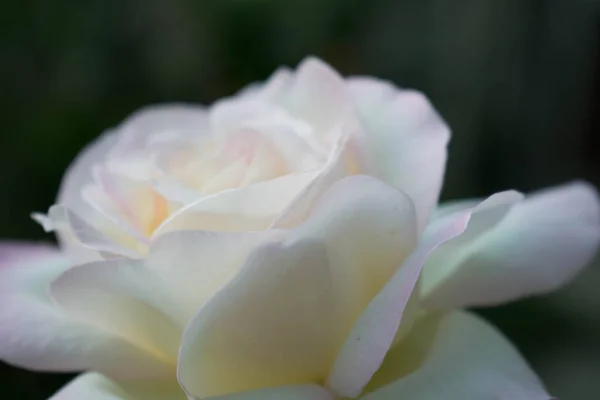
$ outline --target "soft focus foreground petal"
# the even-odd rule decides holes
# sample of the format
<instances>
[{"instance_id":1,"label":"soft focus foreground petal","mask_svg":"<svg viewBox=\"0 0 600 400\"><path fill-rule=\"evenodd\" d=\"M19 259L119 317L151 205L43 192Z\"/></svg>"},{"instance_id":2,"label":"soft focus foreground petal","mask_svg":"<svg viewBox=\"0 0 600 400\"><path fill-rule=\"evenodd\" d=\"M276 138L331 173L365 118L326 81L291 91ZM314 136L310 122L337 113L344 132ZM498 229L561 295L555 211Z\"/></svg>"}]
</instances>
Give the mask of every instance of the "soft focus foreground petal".
<instances>
[{"instance_id":1,"label":"soft focus foreground petal","mask_svg":"<svg viewBox=\"0 0 600 400\"><path fill-rule=\"evenodd\" d=\"M436 278L434 284L424 287L425 304L435 308L487 305L496 304L517 299L524 296L548 292L567 282L589 262L595 254L600 240L600 204L595 190L586 183L576 182L535 193L511 209L502 220L480 235L472 237L456 246L449 243L447 248L440 248L436 258L440 265L433 265L426 272L431 277L435 276L435 267L441 267L451 272L442 281Z\"/></svg>"},{"instance_id":2,"label":"soft focus foreground petal","mask_svg":"<svg viewBox=\"0 0 600 400\"><path fill-rule=\"evenodd\" d=\"M114 381L98 373L86 373L77 377L69 383L48 400L186 400L186 396L179 386L174 380L168 383L143 381L145 382L120 382Z\"/></svg>"},{"instance_id":3,"label":"soft focus foreground petal","mask_svg":"<svg viewBox=\"0 0 600 400\"><path fill-rule=\"evenodd\" d=\"M420 231L425 227L431 212L437 203L443 179L447 154L446 148L450 135L448 127L424 95L413 90L402 90L387 82L371 78L356 77L347 80L351 95L366 131L367 141L372 164L378 177L408 194L415 204Z\"/></svg>"},{"instance_id":4,"label":"soft focus foreground petal","mask_svg":"<svg viewBox=\"0 0 600 400\"><path fill-rule=\"evenodd\" d=\"M323 377L332 358L331 343L333 324L333 305L327 256L325 247L318 242L304 241L268 244L257 250L250 258L247 264L234 280L212 298L191 322L184 334L179 355L178 375L181 384L189 394L201 399L256 389L314 382Z\"/></svg>"},{"instance_id":5,"label":"soft focus foreground petal","mask_svg":"<svg viewBox=\"0 0 600 400\"><path fill-rule=\"evenodd\" d=\"M161 362L174 368L179 342L183 327L178 327L169 317L177 311L159 279L144 267L143 261L137 260L119 259L111 261L96 262L73 268L65 272L52 282L50 289L51 296L69 315L98 329L118 337L145 352L157 362Z\"/></svg>"},{"instance_id":6,"label":"soft focus foreground petal","mask_svg":"<svg viewBox=\"0 0 600 400\"><path fill-rule=\"evenodd\" d=\"M461 234L466 228L470 215L469 210L431 224L425 232L418 247L397 271L392 278L369 304L352 329L338 355L327 381L327 386L340 396L354 398L358 396L381 365L385 356L393 342L418 279L422 266L430 252L443 243Z\"/></svg>"},{"instance_id":7,"label":"soft focus foreground petal","mask_svg":"<svg viewBox=\"0 0 600 400\"><path fill-rule=\"evenodd\" d=\"M408 399L431 400L477 400L486 399L509 400L551 400L542 384L517 351L498 331L480 318L470 313L456 311L442 316L429 316L416 323L408 336L390 351L381 368L374 377L367 390L372 392L362 397L361 400L389 400Z\"/></svg>"},{"instance_id":8,"label":"soft focus foreground petal","mask_svg":"<svg viewBox=\"0 0 600 400\"><path fill-rule=\"evenodd\" d=\"M180 231L166 234L158 238L152 245L149 255L145 261L145 268L153 273L167 292L171 294L181 310L180 316L184 327L198 309L233 278L243 266L249 254L261 243L277 235L277 231L266 231L247 233L213 232L207 231Z\"/></svg>"},{"instance_id":9,"label":"soft focus foreground petal","mask_svg":"<svg viewBox=\"0 0 600 400\"><path fill-rule=\"evenodd\" d=\"M214 195L205 197L180 209L163 222L154 233L154 237L170 232L182 230L242 231L254 231L266 229L271 225L277 215L285 209L317 176L317 172L303 172L284 176L270 181L262 182L242 188L227 190Z\"/></svg>"},{"instance_id":10,"label":"soft focus foreground petal","mask_svg":"<svg viewBox=\"0 0 600 400\"><path fill-rule=\"evenodd\" d=\"M0 359L11 364L35 370L48 371L76 371L88 369L111 372L124 376L144 373L152 377L161 376L168 372L162 363L158 363L142 351L119 338L74 319L58 308L48 294L49 283L71 266L55 248L39 244L5 243L0 246Z\"/></svg>"},{"instance_id":11,"label":"soft focus foreground petal","mask_svg":"<svg viewBox=\"0 0 600 400\"><path fill-rule=\"evenodd\" d=\"M317 385L299 385L295 386L290 386L270 388L261 389L221 396L212 397L207 400L334 400L331 394L325 389ZM196 400L196 398L190 397L190 400Z\"/></svg>"}]
</instances>

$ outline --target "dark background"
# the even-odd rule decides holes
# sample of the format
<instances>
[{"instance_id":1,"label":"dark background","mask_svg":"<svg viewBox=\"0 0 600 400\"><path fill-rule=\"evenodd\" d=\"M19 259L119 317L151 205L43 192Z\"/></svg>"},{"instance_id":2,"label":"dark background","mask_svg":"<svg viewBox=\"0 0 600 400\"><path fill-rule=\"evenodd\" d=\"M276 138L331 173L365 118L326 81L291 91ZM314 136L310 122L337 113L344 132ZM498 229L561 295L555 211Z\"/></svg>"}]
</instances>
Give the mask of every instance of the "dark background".
<instances>
[{"instance_id":1,"label":"dark background","mask_svg":"<svg viewBox=\"0 0 600 400\"><path fill-rule=\"evenodd\" d=\"M481 195L510 187L526 191L580 177L600 186L600 122L599 3L592 0L379 0L236 0L173 2L153 0L91 1L38 1L4 2L0 9L0 172L0 237L26 239L48 238L28 216L32 210L45 211L54 199L63 172L82 146L141 106L164 101L211 102L254 80L266 78L279 64L294 66L307 54L319 55L344 74L371 74L426 92L453 129L444 199ZM566 288L554 294L481 311L518 346L554 394L563 400L600 398L600 267L597 263ZM0 390L6 399L45 399L71 376L35 374L0 365Z\"/></svg>"}]
</instances>

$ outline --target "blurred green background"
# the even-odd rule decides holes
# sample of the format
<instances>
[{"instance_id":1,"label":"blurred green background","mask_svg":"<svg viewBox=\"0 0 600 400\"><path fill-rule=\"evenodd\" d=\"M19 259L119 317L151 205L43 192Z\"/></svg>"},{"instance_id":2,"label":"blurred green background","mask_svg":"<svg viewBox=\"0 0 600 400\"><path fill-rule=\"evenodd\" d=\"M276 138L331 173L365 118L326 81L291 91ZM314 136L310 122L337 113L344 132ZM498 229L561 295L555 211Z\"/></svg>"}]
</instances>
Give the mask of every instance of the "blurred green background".
<instances>
[{"instance_id":1,"label":"blurred green background","mask_svg":"<svg viewBox=\"0 0 600 400\"><path fill-rule=\"evenodd\" d=\"M598 59L600 14L597 1L587 0L318 0L124 1L39 1L5 2L0 10L0 116L2 120L0 171L0 238L49 239L29 217L31 210L45 211L53 201L63 172L82 146L144 104L172 101L209 103L254 80L264 79L280 64L294 66L307 54L316 54L345 74L372 74L426 92L453 129L444 199L479 196L510 187L526 191L580 177L600 186L600 64ZM482 311L516 344L558 399L600 399L600 265L594 265L566 288L554 294ZM0 365L2 399L45 399L71 376L37 374Z\"/></svg>"}]
</instances>

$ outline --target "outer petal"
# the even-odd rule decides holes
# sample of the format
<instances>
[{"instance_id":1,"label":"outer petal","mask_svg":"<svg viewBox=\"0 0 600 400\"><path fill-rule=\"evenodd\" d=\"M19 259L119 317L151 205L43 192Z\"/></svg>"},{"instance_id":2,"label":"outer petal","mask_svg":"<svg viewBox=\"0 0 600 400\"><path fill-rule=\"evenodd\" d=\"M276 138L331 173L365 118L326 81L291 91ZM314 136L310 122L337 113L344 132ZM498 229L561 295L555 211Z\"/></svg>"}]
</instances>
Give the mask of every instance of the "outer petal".
<instances>
[{"instance_id":1,"label":"outer petal","mask_svg":"<svg viewBox=\"0 0 600 400\"><path fill-rule=\"evenodd\" d=\"M145 261L144 270L151 272L160 283L166 293L170 294L180 310L176 313L181 319L181 324L185 327L191 318L210 298L227 284L240 270L251 252L261 243L279 234L275 231L267 231L247 233L212 232L206 231L180 231L166 234L158 238L152 245L149 255Z\"/></svg>"},{"instance_id":2,"label":"outer petal","mask_svg":"<svg viewBox=\"0 0 600 400\"><path fill-rule=\"evenodd\" d=\"M487 399L510 400L547 400L551 399L539 380L513 346L494 328L475 315L463 312L453 312L440 317L433 316L425 318L415 325L410 335L389 353L383 365L374 377L367 390L372 392L360 398L364 400L390 400L405 399L434 400L476 400Z\"/></svg>"},{"instance_id":3,"label":"outer petal","mask_svg":"<svg viewBox=\"0 0 600 400\"><path fill-rule=\"evenodd\" d=\"M428 265L424 277L424 294L426 303L431 307L449 307L497 304L529 295L543 293L555 289L571 279L595 255L600 239L600 204L594 189L584 183L573 183L534 194L516 206L500 221L490 221L482 232L463 241L439 249L434 258L439 265ZM440 279L439 271L446 271Z\"/></svg>"},{"instance_id":4,"label":"outer petal","mask_svg":"<svg viewBox=\"0 0 600 400\"><path fill-rule=\"evenodd\" d=\"M298 385L296 386L290 386L262 389L261 389L217 397L211 397L210 400L334 400L331 394L325 389L317 385Z\"/></svg>"},{"instance_id":5,"label":"outer petal","mask_svg":"<svg viewBox=\"0 0 600 400\"><path fill-rule=\"evenodd\" d=\"M180 382L187 392L201 399L205 398L267 387L301 384L316 381L323 376L331 357L331 339L333 306L326 251L318 242L304 241L295 243L271 244L260 249L252 256L244 270L225 288L210 301L191 322L184 335L180 352L178 373Z\"/></svg>"},{"instance_id":6,"label":"outer petal","mask_svg":"<svg viewBox=\"0 0 600 400\"><path fill-rule=\"evenodd\" d=\"M49 399L52 400L185 400L186 396L177 383L174 381L168 383L156 382L119 382L113 381L100 374L94 373L85 373L76 378Z\"/></svg>"},{"instance_id":7,"label":"outer petal","mask_svg":"<svg viewBox=\"0 0 600 400\"><path fill-rule=\"evenodd\" d=\"M118 140L118 133L112 130L104 133L91 143L84 148L70 165L65 174L61 183L56 203L64 205L76 214L87 215L96 211L82 198L82 189L85 184L92 181L92 167L97 163L101 162ZM89 249L79 249L72 232L65 227L60 229L56 227L54 223L50 224L51 218L46 218L40 214L34 214L33 218L43 226L46 231L57 230L57 235L62 247L69 252L71 257L80 260L84 260L88 261L99 258L97 251Z\"/></svg>"},{"instance_id":8,"label":"outer petal","mask_svg":"<svg viewBox=\"0 0 600 400\"><path fill-rule=\"evenodd\" d=\"M156 360L174 369L179 342L183 327L178 327L171 316L178 311L170 300L169 294L165 292L161 281L145 268L142 261L134 260L121 259L117 260L92 263L70 269L53 281L50 290L53 299L71 316L111 335L118 337L143 351Z\"/></svg>"},{"instance_id":9,"label":"outer petal","mask_svg":"<svg viewBox=\"0 0 600 400\"><path fill-rule=\"evenodd\" d=\"M324 194L314 206L308 219L291 233L290 237L301 238L315 238L326 244L336 306L336 346L340 347L358 318L370 302L381 290L411 253L417 244L416 219L413 204L405 194L372 177L357 175L337 182Z\"/></svg>"},{"instance_id":10,"label":"outer petal","mask_svg":"<svg viewBox=\"0 0 600 400\"><path fill-rule=\"evenodd\" d=\"M427 299L428 294L433 292L438 286L454 274L460 265L457 261L461 259L463 249L468 248L468 244L479 238L495 227L507 214L514 205L523 199L523 195L513 191L507 191L494 194L484 201L470 200L460 204L454 203L448 206L447 211L444 207L436 212L436 221L460 213L469 208L473 208L473 216L465 232L460 236L445 244L434 252L428 260L423 270L420 289L422 293L421 297Z\"/></svg>"},{"instance_id":11,"label":"outer petal","mask_svg":"<svg viewBox=\"0 0 600 400\"><path fill-rule=\"evenodd\" d=\"M138 155L138 150L142 150L148 157L147 150L154 144L160 145L162 143L176 140L200 140L208 132L208 118L206 110L202 107L195 105L174 103L149 106L137 111L125 120L119 127L119 141L111 152L111 157L120 158ZM129 165L134 160L129 159Z\"/></svg>"},{"instance_id":12,"label":"outer petal","mask_svg":"<svg viewBox=\"0 0 600 400\"><path fill-rule=\"evenodd\" d=\"M221 394L216 388L212 394L210 385L221 382L222 390L242 391L260 387L286 385L322 381L328 373L335 354L360 314L410 252L415 242L415 219L411 201L399 191L370 177L356 176L338 182L315 205L308 220L286 235L283 244L271 244L259 249L239 275L203 308L186 331L180 357L180 379L190 392L200 397ZM234 376L235 382L224 382Z\"/></svg>"},{"instance_id":13,"label":"outer petal","mask_svg":"<svg viewBox=\"0 0 600 400\"><path fill-rule=\"evenodd\" d=\"M371 302L355 324L338 354L327 382L327 386L340 396L354 398L359 395L371 378L381 365L385 356L393 342L418 279L421 268L428 254L442 243L455 237L463 232L470 217L469 210L453 216L446 218L431 226L426 230L419 246L398 270L392 278Z\"/></svg>"},{"instance_id":14,"label":"outer petal","mask_svg":"<svg viewBox=\"0 0 600 400\"><path fill-rule=\"evenodd\" d=\"M73 264L80 264L103 259L102 253L108 253L137 258L140 254L131 249L124 246L119 242L109 237L91 225L72 211L63 205L58 204L50 207L47 216L35 213L31 216L42 225L46 231L57 231L59 238L61 247L65 252ZM118 226L110 226L109 232L121 232ZM123 232L122 236L127 238L127 234ZM135 243L135 241L132 237L129 241Z\"/></svg>"},{"instance_id":15,"label":"outer petal","mask_svg":"<svg viewBox=\"0 0 600 400\"><path fill-rule=\"evenodd\" d=\"M163 376L169 371L162 363L158 363L144 352L115 336L73 319L56 306L47 293L51 281L71 266L52 246L13 243L0 245L0 358L8 363L35 370L56 371L77 371L87 369L106 371L125 376L135 374L153 377Z\"/></svg>"},{"instance_id":16,"label":"outer petal","mask_svg":"<svg viewBox=\"0 0 600 400\"><path fill-rule=\"evenodd\" d=\"M387 82L371 78L348 78L348 85L358 112L365 127L371 161L375 168L378 177L407 193L412 199L416 206L419 225L421 232L429 218L430 213L437 203L442 183L447 155L446 148L450 134L447 126L424 95L416 91L402 90Z\"/></svg>"},{"instance_id":17,"label":"outer petal","mask_svg":"<svg viewBox=\"0 0 600 400\"><path fill-rule=\"evenodd\" d=\"M89 206L85 203L81 197L81 189L84 184L92 180L91 170L93 165L102 161L110 150L118 140L118 134L113 131L108 131L102 135L83 149L68 168L65 174L58 193L57 203L64 204L77 212L82 212L88 209Z\"/></svg>"},{"instance_id":18,"label":"outer petal","mask_svg":"<svg viewBox=\"0 0 600 400\"><path fill-rule=\"evenodd\" d=\"M285 94L294 79L293 71L286 67L280 67L263 83L252 83L237 93L237 96L247 99L266 101L277 104Z\"/></svg>"},{"instance_id":19,"label":"outer petal","mask_svg":"<svg viewBox=\"0 0 600 400\"><path fill-rule=\"evenodd\" d=\"M294 117L309 122L315 131L315 135L325 143L333 143L337 138L340 129L344 125L344 130L356 128L351 98L344 80L337 72L324 62L314 57L308 57L298 66L294 79L289 88L284 104Z\"/></svg>"}]
</instances>

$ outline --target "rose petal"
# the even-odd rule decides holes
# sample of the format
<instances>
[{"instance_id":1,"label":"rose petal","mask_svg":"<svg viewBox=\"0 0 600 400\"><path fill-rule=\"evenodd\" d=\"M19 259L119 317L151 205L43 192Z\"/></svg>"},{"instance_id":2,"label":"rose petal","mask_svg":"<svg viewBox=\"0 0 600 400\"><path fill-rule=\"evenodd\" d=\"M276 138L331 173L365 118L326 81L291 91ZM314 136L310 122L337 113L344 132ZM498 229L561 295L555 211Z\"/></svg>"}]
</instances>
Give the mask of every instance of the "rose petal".
<instances>
[{"instance_id":1,"label":"rose petal","mask_svg":"<svg viewBox=\"0 0 600 400\"><path fill-rule=\"evenodd\" d=\"M430 282L423 286L426 304L431 307L453 307L496 304L517 299L524 296L548 292L566 283L589 262L596 252L600 238L600 206L595 190L585 183L572 183L533 194L516 206L497 223L487 223L485 232L471 237L464 241L441 248L436 255L437 265L428 265L423 277ZM442 270L446 272L440 276Z\"/></svg>"},{"instance_id":2,"label":"rose petal","mask_svg":"<svg viewBox=\"0 0 600 400\"><path fill-rule=\"evenodd\" d=\"M48 400L80 400L84 399L89 400L133 400L115 382L100 374L94 373L85 373L77 377L62 388Z\"/></svg>"},{"instance_id":3,"label":"rose petal","mask_svg":"<svg viewBox=\"0 0 600 400\"><path fill-rule=\"evenodd\" d=\"M299 385L297 386L290 386L271 388L262 389L222 396L212 397L208 400L333 400L333 398L327 390L317 385Z\"/></svg>"},{"instance_id":4,"label":"rose petal","mask_svg":"<svg viewBox=\"0 0 600 400\"><path fill-rule=\"evenodd\" d=\"M356 176L339 181L315 204L307 221L286 235L283 244L268 244L258 249L238 276L201 309L186 331L180 355L180 378L183 385L196 396L225 394L224 390L241 391L263 387L321 381L326 377L334 356L360 313L383 286L412 249L416 240L415 215L410 200L399 191L370 177Z\"/></svg>"},{"instance_id":5,"label":"rose petal","mask_svg":"<svg viewBox=\"0 0 600 400\"><path fill-rule=\"evenodd\" d=\"M77 377L60 390L48 400L187 400L184 393L176 382L169 383L155 382L120 382L114 381L98 373L86 373Z\"/></svg>"},{"instance_id":6,"label":"rose petal","mask_svg":"<svg viewBox=\"0 0 600 400\"><path fill-rule=\"evenodd\" d=\"M384 363L373 379L367 390L372 392L362 397L361 400L393 400L402 399L437 400L474 400L487 399L510 400L547 400L551 399L536 376L512 345L494 328L473 314L456 311L449 314L424 318L414 326L409 336L390 351Z\"/></svg>"},{"instance_id":7,"label":"rose petal","mask_svg":"<svg viewBox=\"0 0 600 400\"><path fill-rule=\"evenodd\" d=\"M127 376L134 374L149 377L159 377L170 371L161 363L158 363L144 352L115 336L73 319L57 306L48 295L48 288L52 280L71 267L58 251L50 246L19 243L5 243L0 246L0 358L7 363L34 370L70 372L91 369Z\"/></svg>"},{"instance_id":8,"label":"rose petal","mask_svg":"<svg viewBox=\"0 0 600 400\"><path fill-rule=\"evenodd\" d=\"M329 142L338 135L342 126L346 129L356 129L352 103L349 93L343 78L332 68L324 62L314 57L308 57L301 62L296 71L295 78L289 88L286 98L285 105L292 115L298 119L309 122L313 128L316 136L324 142Z\"/></svg>"},{"instance_id":9,"label":"rose petal","mask_svg":"<svg viewBox=\"0 0 600 400\"><path fill-rule=\"evenodd\" d=\"M460 259L470 243L479 238L501 221L515 204L524 198L520 193L513 191L507 191L494 194L480 204L477 200L468 200L463 205L454 204L450 206L448 212L443 209L437 212L438 219L443 219L453 215L462 213L467 209L472 208L474 212L466 231L460 236L442 246L434 252L428 260L423 270L420 289L422 298L427 299L428 294L454 274L460 265Z\"/></svg>"},{"instance_id":10,"label":"rose petal","mask_svg":"<svg viewBox=\"0 0 600 400\"><path fill-rule=\"evenodd\" d=\"M118 134L114 131L108 131L100 136L94 141L84 148L70 165L65 174L59 190L57 203L63 204L71 208L77 212L85 212L89 207L81 197L81 188L92 179L91 173L93 165L103 160L111 148L114 146L118 139Z\"/></svg>"},{"instance_id":11,"label":"rose petal","mask_svg":"<svg viewBox=\"0 0 600 400\"><path fill-rule=\"evenodd\" d=\"M415 203L420 231L425 227L431 212L437 203L443 179L447 153L446 147L449 140L450 133L447 126L424 95L415 91L400 89L388 82L366 77L356 77L347 79L349 89L365 129L371 162L378 177L407 193Z\"/></svg>"},{"instance_id":12,"label":"rose petal","mask_svg":"<svg viewBox=\"0 0 600 400\"><path fill-rule=\"evenodd\" d=\"M306 219L315 205L326 191L330 189L335 183L349 175L346 165L346 157L350 143L349 138L343 138L336 146L323 170L293 198L279 214L271 224L271 228L291 228L296 226Z\"/></svg>"},{"instance_id":13,"label":"rose petal","mask_svg":"<svg viewBox=\"0 0 600 400\"><path fill-rule=\"evenodd\" d=\"M327 381L327 386L340 396L354 398L358 396L380 366L395 337L403 317L404 312L417 282L421 268L430 252L442 243L455 237L463 232L470 217L470 212L466 211L460 214L444 219L428 227L424 234L418 247L397 271L391 279L370 303L355 324L338 354Z\"/></svg>"},{"instance_id":14,"label":"rose petal","mask_svg":"<svg viewBox=\"0 0 600 400\"><path fill-rule=\"evenodd\" d=\"M187 392L199 398L223 395L268 387L301 384L318 380L324 373L331 358L332 302L331 287L326 250L319 242L305 240L300 242L272 243L257 250L237 277L211 300L192 321L184 333L179 358L178 376L181 384Z\"/></svg>"},{"instance_id":15,"label":"rose petal","mask_svg":"<svg viewBox=\"0 0 600 400\"><path fill-rule=\"evenodd\" d=\"M124 174L112 171L104 166L97 166L94 170L95 183L85 186L82 190L83 197L96 211L122 230L122 232L141 242L145 241L152 232L167 216L169 212L168 204L165 198L155 191L149 182L133 179Z\"/></svg>"},{"instance_id":16,"label":"rose petal","mask_svg":"<svg viewBox=\"0 0 600 400\"><path fill-rule=\"evenodd\" d=\"M278 214L308 185L315 179L317 172L304 172L306 173L291 174L269 181L258 183L247 187L229 190L205 197L175 212L158 227L154 233L154 237L170 232L180 230L246 231L262 230L268 228Z\"/></svg>"},{"instance_id":17,"label":"rose petal","mask_svg":"<svg viewBox=\"0 0 600 400\"><path fill-rule=\"evenodd\" d=\"M358 175L337 182L321 197L312 210L309 218L291 233L291 237L302 238L317 238L326 244L336 305L336 325L338 346L341 346L355 322L369 303L385 285L413 250L417 243L415 214L413 204L405 194L371 177Z\"/></svg>"},{"instance_id":18,"label":"rose petal","mask_svg":"<svg viewBox=\"0 0 600 400\"><path fill-rule=\"evenodd\" d=\"M177 310L161 281L144 267L143 261L120 259L112 261L96 262L73 268L65 272L53 281L50 287L51 296L68 314L77 319L130 343L158 361L174 367L183 326L178 326L171 316L176 315Z\"/></svg>"},{"instance_id":19,"label":"rose petal","mask_svg":"<svg viewBox=\"0 0 600 400\"><path fill-rule=\"evenodd\" d=\"M271 148L276 149L279 154L285 159L285 164L289 170L297 172L306 171L322 168L327 160L327 152L315 138L313 128L306 121L298 120L283 112L268 114L262 118L257 118L243 122L243 128L247 129L253 132L258 132L270 149Z\"/></svg>"},{"instance_id":20,"label":"rose petal","mask_svg":"<svg viewBox=\"0 0 600 400\"><path fill-rule=\"evenodd\" d=\"M47 217L38 213L31 216L46 228L57 232L61 246L74 265L103 259L102 252L131 257L139 257L140 253L135 251L135 247L142 248L138 243L124 232L120 231L118 226L112 225L106 219L104 227L116 238L121 240L120 242L111 238L91 225L71 210L62 205L55 205L49 208ZM127 248L123 243L131 245Z\"/></svg>"},{"instance_id":21,"label":"rose petal","mask_svg":"<svg viewBox=\"0 0 600 400\"><path fill-rule=\"evenodd\" d=\"M131 156L139 155L145 158L149 155L148 148L155 144L167 143L176 140L199 140L208 133L208 117L207 112L202 106L187 104L178 104L174 103L149 106L137 111L125 120L119 127L119 141L111 151L111 158L119 159L123 157L128 158L131 166ZM148 177L144 173L141 177ZM133 173L132 177L137 175Z\"/></svg>"},{"instance_id":22,"label":"rose petal","mask_svg":"<svg viewBox=\"0 0 600 400\"><path fill-rule=\"evenodd\" d=\"M293 73L288 67L280 67L263 83L252 83L238 92L236 96L253 100L266 101L273 104L279 103L294 79Z\"/></svg>"},{"instance_id":23,"label":"rose petal","mask_svg":"<svg viewBox=\"0 0 600 400\"><path fill-rule=\"evenodd\" d=\"M199 231L179 231L166 234L158 238L152 245L149 256L145 259L145 268L153 273L160 282L166 292L171 294L181 309L182 324L185 326L191 318L205 303L237 274L244 264L251 251L261 243L277 235L277 231L267 231L252 233L238 233Z\"/></svg>"}]
</instances>

